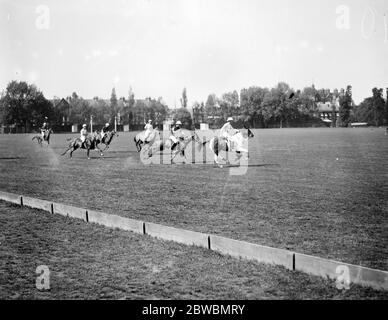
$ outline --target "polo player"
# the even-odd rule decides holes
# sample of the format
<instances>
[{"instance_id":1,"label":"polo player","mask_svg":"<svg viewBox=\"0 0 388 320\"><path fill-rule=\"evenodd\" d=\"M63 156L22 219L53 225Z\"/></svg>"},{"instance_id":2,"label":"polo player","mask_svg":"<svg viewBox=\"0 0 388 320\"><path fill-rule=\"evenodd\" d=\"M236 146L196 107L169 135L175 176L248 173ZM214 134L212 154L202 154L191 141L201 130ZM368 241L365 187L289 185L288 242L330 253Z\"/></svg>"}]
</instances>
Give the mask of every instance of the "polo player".
<instances>
[{"instance_id":1,"label":"polo player","mask_svg":"<svg viewBox=\"0 0 388 320\"><path fill-rule=\"evenodd\" d=\"M144 129L146 130L145 134L144 143L148 143L149 142L148 139L150 136L153 130L152 120L149 120L147 124L146 123Z\"/></svg>"},{"instance_id":2,"label":"polo player","mask_svg":"<svg viewBox=\"0 0 388 320\"><path fill-rule=\"evenodd\" d=\"M86 124L83 124L82 128L80 132L80 139L82 143L83 147L84 145L84 143L88 135L87 128L86 130L87 126Z\"/></svg>"},{"instance_id":3,"label":"polo player","mask_svg":"<svg viewBox=\"0 0 388 320\"><path fill-rule=\"evenodd\" d=\"M45 134L49 127L48 124L48 119L49 118L45 117L45 120L41 128L40 127L42 139L45 140Z\"/></svg>"},{"instance_id":4,"label":"polo player","mask_svg":"<svg viewBox=\"0 0 388 320\"><path fill-rule=\"evenodd\" d=\"M185 135L181 129L181 125L182 125L181 121L178 120L172 129L172 134L170 137L173 143L171 147L171 151L172 150L176 147L179 142L179 138L180 140L184 140L185 139Z\"/></svg>"},{"instance_id":5,"label":"polo player","mask_svg":"<svg viewBox=\"0 0 388 320\"><path fill-rule=\"evenodd\" d=\"M101 130L101 142L103 142L103 140L108 132L110 131L110 124L108 123L106 123L104 127Z\"/></svg>"},{"instance_id":6,"label":"polo player","mask_svg":"<svg viewBox=\"0 0 388 320\"><path fill-rule=\"evenodd\" d=\"M229 117L228 116L227 121L220 130L219 135L220 138L225 140L227 144L228 148L228 150L231 150L233 146L233 143L234 135L240 131L238 130L233 128L232 124L233 120L233 117Z\"/></svg>"}]
</instances>

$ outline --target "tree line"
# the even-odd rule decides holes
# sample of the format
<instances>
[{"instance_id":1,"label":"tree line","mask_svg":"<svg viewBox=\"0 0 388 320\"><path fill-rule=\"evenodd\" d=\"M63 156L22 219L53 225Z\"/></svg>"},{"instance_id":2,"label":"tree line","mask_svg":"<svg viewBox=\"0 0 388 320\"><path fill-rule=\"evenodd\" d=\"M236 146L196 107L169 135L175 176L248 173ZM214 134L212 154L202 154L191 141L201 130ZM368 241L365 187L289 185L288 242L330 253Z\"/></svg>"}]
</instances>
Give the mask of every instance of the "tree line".
<instances>
[{"instance_id":1,"label":"tree line","mask_svg":"<svg viewBox=\"0 0 388 320\"><path fill-rule=\"evenodd\" d=\"M252 127L286 127L292 124L295 126L314 121L319 117L319 103L328 103L331 109L330 113L334 126L346 127L353 122L365 122L371 125L388 125L388 88L386 92L386 99L383 98L383 89L372 88L372 97L366 98L360 105L355 105L352 96L352 88L349 84L346 89L335 90L325 89L316 89L314 85L305 88L301 90L294 90L286 83L282 82L273 88L266 88L254 86L242 89L238 95L237 90L223 94L219 99L215 94L210 94L205 102L195 102L193 109L194 122L209 122L215 126L221 125L229 115L248 124Z\"/></svg>"},{"instance_id":2,"label":"tree line","mask_svg":"<svg viewBox=\"0 0 388 320\"><path fill-rule=\"evenodd\" d=\"M214 94L209 94L205 102L195 102L192 106L192 112L189 112L187 90L183 89L180 109L169 109L161 97L157 98L136 99L132 89L129 89L127 97L117 97L114 87L109 100L101 99L97 97L90 99L84 99L75 92L64 99L56 98L48 101L36 86L25 82L11 81L1 93L0 102L0 124L21 126L27 128L39 127L47 116L51 125L56 125L88 123L92 117L95 124L112 123L116 120L118 124L127 124L133 129L140 129L148 119L152 119L155 125L161 126L166 119L180 120L188 127L197 126L203 122L208 123L213 127L219 127L226 121L227 117L232 116L238 121L251 127L287 127L291 125L296 126L316 121L319 114L318 103L327 103L331 106L333 123L337 126L347 127L351 122L365 122L374 126L388 125L388 87L384 99L384 90L380 88L373 88L371 96L364 99L359 105L355 105L352 96L352 86L338 90L316 89L314 85L296 91L283 81L272 88L266 88L255 86L242 89L239 94L236 90L225 93L218 97Z\"/></svg>"}]
</instances>

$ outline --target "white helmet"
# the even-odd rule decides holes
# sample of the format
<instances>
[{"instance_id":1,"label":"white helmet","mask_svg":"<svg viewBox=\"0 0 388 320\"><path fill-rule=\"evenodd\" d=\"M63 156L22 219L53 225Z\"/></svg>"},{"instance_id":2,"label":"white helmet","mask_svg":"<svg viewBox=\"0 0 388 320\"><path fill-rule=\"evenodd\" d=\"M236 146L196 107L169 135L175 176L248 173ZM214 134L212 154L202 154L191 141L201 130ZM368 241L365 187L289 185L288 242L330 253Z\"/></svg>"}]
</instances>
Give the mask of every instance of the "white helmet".
<instances>
[{"instance_id":1,"label":"white helmet","mask_svg":"<svg viewBox=\"0 0 388 320\"><path fill-rule=\"evenodd\" d=\"M84 123L82 127L83 127L83 128L88 126L85 124Z\"/></svg>"},{"instance_id":2,"label":"white helmet","mask_svg":"<svg viewBox=\"0 0 388 320\"><path fill-rule=\"evenodd\" d=\"M178 120L176 123L176 125L182 125L181 121Z\"/></svg>"},{"instance_id":3,"label":"white helmet","mask_svg":"<svg viewBox=\"0 0 388 320\"><path fill-rule=\"evenodd\" d=\"M228 117L227 120L227 122L232 121L233 121L233 117Z\"/></svg>"},{"instance_id":4,"label":"white helmet","mask_svg":"<svg viewBox=\"0 0 388 320\"><path fill-rule=\"evenodd\" d=\"M109 123L106 123L105 126L109 126Z\"/></svg>"},{"instance_id":5,"label":"white helmet","mask_svg":"<svg viewBox=\"0 0 388 320\"><path fill-rule=\"evenodd\" d=\"M150 123L153 121L151 119L147 121Z\"/></svg>"}]
</instances>

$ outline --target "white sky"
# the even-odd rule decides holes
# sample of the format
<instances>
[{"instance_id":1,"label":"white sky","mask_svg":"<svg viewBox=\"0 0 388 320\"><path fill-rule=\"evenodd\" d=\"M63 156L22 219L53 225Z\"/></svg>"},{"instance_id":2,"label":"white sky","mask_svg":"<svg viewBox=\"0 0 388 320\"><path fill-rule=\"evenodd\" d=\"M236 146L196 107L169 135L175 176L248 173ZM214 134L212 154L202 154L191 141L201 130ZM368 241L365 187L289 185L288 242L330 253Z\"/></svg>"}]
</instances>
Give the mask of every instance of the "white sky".
<instances>
[{"instance_id":1,"label":"white sky","mask_svg":"<svg viewBox=\"0 0 388 320\"><path fill-rule=\"evenodd\" d=\"M89 0L0 0L0 90L4 89L10 80L24 80L36 83L48 99L55 96L65 97L75 91L84 98L100 97L109 98L113 86L118 96L128 96L128 90L131 85L137 98L162 96L170 107L178 106L182 91L186 87L190 106L196 101L205 101L209 93L216 93L218 97L225 92L255 85L272 87L279 81L287 81L293 88L300 89L314 82L317 88L340 88L352 84L355 103L370 95L372 87L388 87L388 1L384 0L239 0L131 0L125 1ZM338 29L336 23L339 16L335 11L339 5L347 5L350 10L349 30ZM40 9L42 5L49 10L49 21L45 20Z\"/></svg>"}]
</instances>

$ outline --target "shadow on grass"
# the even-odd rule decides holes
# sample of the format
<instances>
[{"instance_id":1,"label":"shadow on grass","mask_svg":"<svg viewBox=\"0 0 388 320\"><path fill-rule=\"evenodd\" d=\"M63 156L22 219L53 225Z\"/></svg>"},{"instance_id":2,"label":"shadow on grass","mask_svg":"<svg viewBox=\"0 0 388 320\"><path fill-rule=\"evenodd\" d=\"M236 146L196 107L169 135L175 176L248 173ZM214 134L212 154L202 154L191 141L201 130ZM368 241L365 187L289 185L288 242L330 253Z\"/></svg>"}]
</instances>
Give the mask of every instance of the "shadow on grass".
<instances>
[{"instance_id":1,"label":"shadow on grass","mask_svg":"<svg viewBox=\"0 0 388 320\"><path fill-rule=\"evenodd\" d=\"M16 160L23 159L27 159L27 157L0 157L0 160Z\"/></svg>"},{"instance_id":2,"label":"shadow on grass","mask_svg":"<svg viewBox=\"0 0 388 320\"><path fill-rule=\"evenodd\" d=\"M280 164L251 164L245 165L241 164L221 164L224 168L241 167L281 167ZM194 165L209 166L219 167L215 164L210 162L204 163L199 163L193 162L190 164Z\"/></svg>"}]
</instances>

